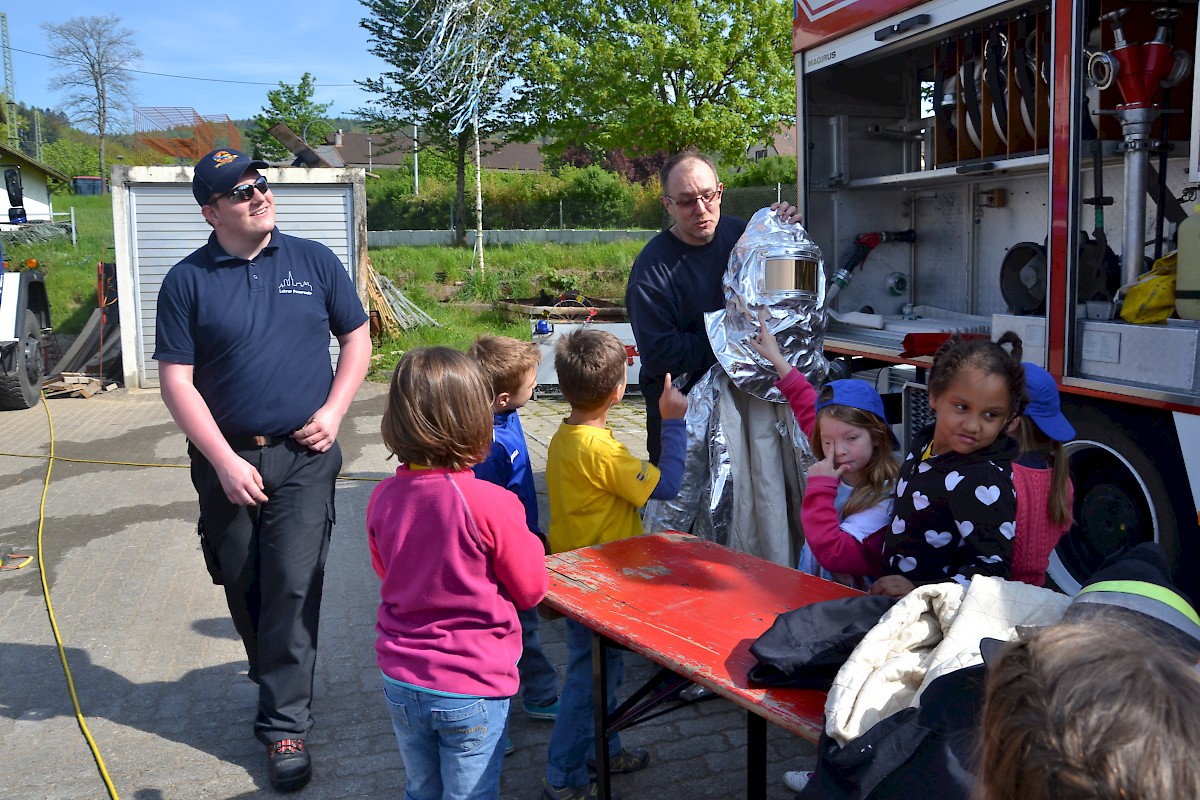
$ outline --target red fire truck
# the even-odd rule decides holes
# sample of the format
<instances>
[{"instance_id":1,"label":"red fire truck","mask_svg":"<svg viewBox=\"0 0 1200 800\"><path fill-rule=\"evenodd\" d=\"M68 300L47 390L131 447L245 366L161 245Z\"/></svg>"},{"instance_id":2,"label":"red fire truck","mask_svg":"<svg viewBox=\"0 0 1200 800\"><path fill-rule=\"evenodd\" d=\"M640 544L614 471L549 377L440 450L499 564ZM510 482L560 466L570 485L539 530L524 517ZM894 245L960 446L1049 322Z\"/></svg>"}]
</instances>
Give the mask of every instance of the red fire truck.
<instances>
[{"instance_id":1,"label":"red fire truck","mask_svg":"<svg viewBox=\"0 0 1200 800\"><path fill-rule=\"evenodd\" d=\"M930 347L948 332L1020 333L1028 360L1044 365L1059 381L1065 413L1078 431L1069 449L1075 489L1074 528L1056 550L1049 573L1059 587L1071 592L1109 553L1127 543L1154 539L1168 550L1183 588L1196 590L1200 526L1200 323L1185 301L1184 285L1200 266L1180 259L1178 312L1155 322L1142 304L1127 302L1127 287L1176 249L1176 230L1194 211L1200 149L1200 85L1192 70L1197 40L1197 3L1099 0L993 2L987 0L796 0L793 35L800 151L798 180L807 229L837 273L828 293L836 297L824 347L839 373L873 374L879 388L903 406L907 431L929 420L922 383Z\"/></svg>"}]
</instances>

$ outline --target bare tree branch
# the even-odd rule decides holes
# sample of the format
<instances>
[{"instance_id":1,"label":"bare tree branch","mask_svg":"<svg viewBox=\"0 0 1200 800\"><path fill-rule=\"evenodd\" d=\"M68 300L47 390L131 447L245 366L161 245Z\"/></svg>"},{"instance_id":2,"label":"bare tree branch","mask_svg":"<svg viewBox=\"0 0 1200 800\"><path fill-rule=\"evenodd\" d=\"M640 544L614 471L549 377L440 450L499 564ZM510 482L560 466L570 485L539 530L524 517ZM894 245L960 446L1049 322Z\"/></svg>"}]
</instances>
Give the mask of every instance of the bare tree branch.
<instances>
[{"instance_id":1,"label":"bare tree branch","mask_svg":"<svg viewBox=\"0 0 1200 800\"><path fill-rule=\"evenodd\" d=\"M56 62L55 71L48 83L50 90L67 90L63 106L71 120L98 135L100 173L104 177L106 169L106 138L110 131L123 129L121 114L133 109L133 76L130 71L139 64L142 54L133 41L133 31L120 27L120 18L115 15L73 17L61 24L43 23L41 27L46 35L51 54Z\"/></svg>"}]
</instances>

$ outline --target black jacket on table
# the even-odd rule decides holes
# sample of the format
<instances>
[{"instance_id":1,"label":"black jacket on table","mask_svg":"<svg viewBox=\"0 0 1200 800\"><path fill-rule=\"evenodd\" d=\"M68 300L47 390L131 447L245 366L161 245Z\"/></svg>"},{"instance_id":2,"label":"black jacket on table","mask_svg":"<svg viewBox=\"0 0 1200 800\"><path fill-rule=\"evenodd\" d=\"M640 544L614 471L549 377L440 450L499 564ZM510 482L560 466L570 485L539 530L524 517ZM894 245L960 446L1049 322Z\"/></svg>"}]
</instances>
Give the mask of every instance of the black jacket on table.
<instances>
[{"instance_id":1,"label":"black jacket on table","mask_svg":"<svg viewBox=\"0 0 1200 800\"><path fill-rule=\"evenodd\" d=\"M895 516L883 542L883 573L903 575L916 585L954 580L965 584L975 573L1008 579L1011 575L1013 537L1015 533L1016 502L1012 479L1012 462L1018 451L1016 443L1004 434L989 446L968 455L949 452L920 460L934 433L932 424L916 435L911 450L901 467L896 485Z\"/></svg>"}]
</instances>

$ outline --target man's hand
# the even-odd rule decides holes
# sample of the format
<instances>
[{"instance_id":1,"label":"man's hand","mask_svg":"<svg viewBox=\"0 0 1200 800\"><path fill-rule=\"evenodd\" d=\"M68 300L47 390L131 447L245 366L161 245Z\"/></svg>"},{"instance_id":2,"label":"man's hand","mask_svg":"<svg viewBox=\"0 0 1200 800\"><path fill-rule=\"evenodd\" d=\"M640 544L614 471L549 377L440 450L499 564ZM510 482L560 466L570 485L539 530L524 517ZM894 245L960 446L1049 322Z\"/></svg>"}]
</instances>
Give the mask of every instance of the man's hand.
<instances>
[{"instance_id":1,"label":"man's hand","mask_svg":"<svg viewBox=\"0 0 1200 800\"><path fill-rule=\"evenodd\" d=\"M840 480L843 474L848 469L847 465L835 466L833 452L828 452L824 459L813 464L808 468L807 472L808 478L817 477L832 477Z\"/></svg>"},{"instance_id":2,"label":"man's hand","mask_svg":"<svg viewBox=\"0 0 1200 800\"><path fill-rule=\"evenodd\" d=\"M803 223L803 214L799 209L786 202L778 202L771 204L770 208L776 212L778 218L785 223Z\"/></svg>"},{"instance_id":3,"label":"man's hand","mask_svg":"<svg viewBox=\"0 0 1200 800\"><path fill-rule=\"evenodd\" d=\"M305 447L316 452L325 452L330 448L336 439L340 426L341 416L324 405L314 413L306 423L292 434L292 438Z\"/></svg>"},{"instance_id":4,"label":"man's hand","mask_svg":"<svg viewBox=\"0 0 1200 800\"><path fill-rule=\"evenodd\" d=\"M670 372L664 378L664 390L659 400L659 411L662 419L681 419L685 417L688 405L686 396L672 385Z\"/></svg>"},{"instance_id":5,"label":"man's hand","mask_svg":"<svg viewBox=\"0 0 1200 800\"><path fill-rule=\"evenodd\" d=\"M227 498L233 504L243 506L255 506L269 501L264 492L264 484L261 475L251 464L235 453L219 465L213 464Z\"/></svg>"},{"instance_id":6,"label":"man's hand","mask_svg":"<svg viewBox=\"0 0 1200 800\"><path fill-rule=\"evenodd\" d=\"M881 595L902 598L917 587L912 582L900 575L888 575L875 580L870 587L869 595Z\"/></svg>"}]
</instances>

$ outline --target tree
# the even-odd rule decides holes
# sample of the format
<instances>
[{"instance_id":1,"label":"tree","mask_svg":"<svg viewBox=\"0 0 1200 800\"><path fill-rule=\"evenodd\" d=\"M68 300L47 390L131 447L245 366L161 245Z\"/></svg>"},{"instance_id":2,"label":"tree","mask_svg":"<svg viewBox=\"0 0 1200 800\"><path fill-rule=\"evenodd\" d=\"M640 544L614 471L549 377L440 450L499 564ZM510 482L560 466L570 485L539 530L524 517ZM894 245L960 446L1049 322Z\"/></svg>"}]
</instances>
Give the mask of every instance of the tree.
<instances>
[{"instance_id":1,"label":"tree","mask_svg":"<svg viewBox=\"0 0 1200 800\"><path fill-rule=\"evenodd\" d=\"M333 103L316 104L313 100L316 88L313 76L306 71L295 87L280 81L279 88L268 91L267 96L268 104L251 120L252 126L247 138L253 145L255 157L273 161L291 160L291 153L268 131L272 126L282 121L298 135L303 136L306 142L322 142L334 128L324 117Z\"/></svg>"},{"instance_id":2,"label":"tree","mask_svg":"<svg viewBox=\"0 0 1200 800\"><path fill-rule=\"evenodd\" d=\"M436 150L457 165L456 205L464 209L467 153L476 137L485 141L495 134L509 129L512 123L496 108L502 89L511 79L510 58L493 59L494 52L479 53L481 58L494 64L487 81L477 86L476 115L462 128L461 109L446 101L463 96L462 86L455 76L447 72L428 74L423 71L423 58L437 34L427 22L437 18L438 0L360 0L370 15L359 22L369 35L369 50L392 67L380 76L355 82L378 97L372 105L357 111L374 132L411 134L413 124L418 125L420 146ZM489 21L499 34L488 37L483 47L508 48L511 41L503 14L498 13ZM465 218L461 213L455 217L456 237L460 244L465 243Z\"/></svg>"},{"instance_id":3,"label":"tree","mask_svg":"<svg viewBox=\"0 0 1200 800\"><path fill-rule=\"evenodd\" d=\"M575 144L608 153L619 148L632 157L679 151L692 145L728 160L742 159L749 145L770 140L779 128L793 119L795 105L791 35L793 4L790 0L574 0L532 0L518 7L526 17L517 23L528 39L517 67L520 76L519 93L514 97L513 112L524 115L526 138L549 136L551 154Z\"/></svg>"},{"instance_id":4,"label":"tree","mask_svg":"<svg viewBox=\"0 0 1200 800\"><path fill-rule=\"evenodd\" d=\"M110 131L121 127L119 121L121 112L132 110L133 103L131 70L139 64L142 54L133 41L133 31L120 27L120 18L115 15L72 17L62 24L42 23L55 64L55 73L47 84L51 90L65 89L69 92L62 106L73 122L98 135L98 158L101 177L106 174L106 139Z\"/></svg>"},{"instance_id":5,"label":"tree","mask_svg":"<svg viewBox=\"0 0 1200 800\"><path fill-rule=\"evenodd\" d=\"M97 152L92 147L73 138L65 137L43 145L43 159L45 163L69 177L99 175Z\"/></svg>"}]
</instances>

